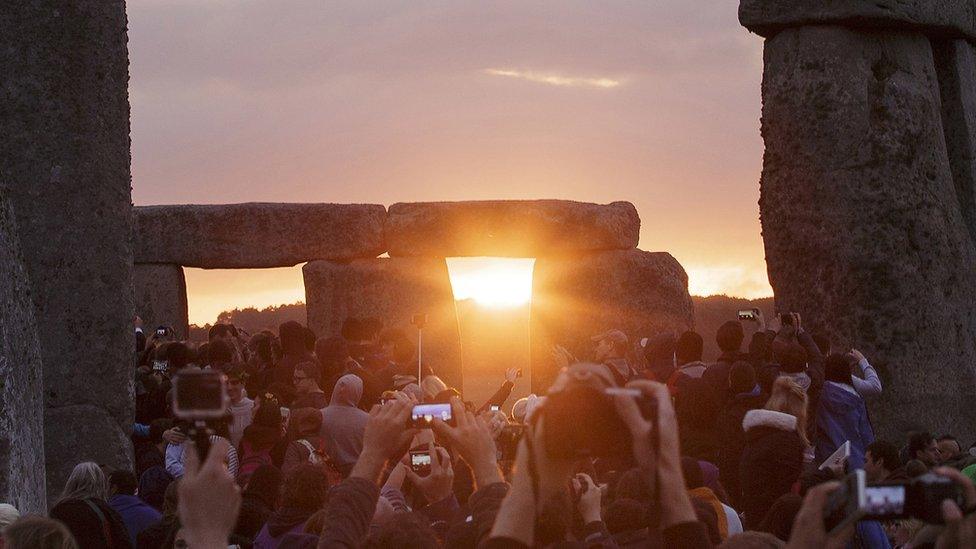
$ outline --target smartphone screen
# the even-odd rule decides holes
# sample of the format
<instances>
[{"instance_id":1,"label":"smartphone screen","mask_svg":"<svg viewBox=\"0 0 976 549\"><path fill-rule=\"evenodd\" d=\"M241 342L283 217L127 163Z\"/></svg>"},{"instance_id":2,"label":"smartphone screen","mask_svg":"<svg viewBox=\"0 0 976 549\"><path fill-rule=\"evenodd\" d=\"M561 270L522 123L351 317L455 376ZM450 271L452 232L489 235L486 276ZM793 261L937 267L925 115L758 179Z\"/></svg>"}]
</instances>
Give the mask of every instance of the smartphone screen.
<instances>
[{"instance_id":1,"label":"smartphone screen","mask_svg":"<svg viewBox=\"0 0 976 549\"><path fill-rule=\"evenodd\" d=\"M490 405L488 409L492 412L500 411L500 406L498 405Z\"/></svg>"},{"instance_id":2,"label":"smartphone screen","mask_svg":"<svg viewBox=\"0 0 976 549\"><path fill-rule=\"evenodd\" d=\"M885 485L881 486L869 486L865 488L865 509L867 514L873 518L881 519L888 518L895 518L904 516L907 496L906 491L906 486L902 485Z\"/></svg>"},{"instance_id":3,"label":"smartphone screen","mask_svg":"<svg viewBox=\"0 0 976 549\"><path fill-rule=\"evenodd\" d=\"M432 422L434 418L438 418L446 423L453 424L452 410L450 403L436 403L434 404L423 404L415 405L411 412L411 425L417 427L423 428L429 426Z\"/></svg>"},{"instance_id":4,"label":"smartphone screen","mask_svg":"<svg viewBox=\"0 0 976 549\"><path fill-rule=\"evenodd\" d=\"M423 470L429 470L431 466L431 457L428 451L417 451L415 452L411 451L411 465L414 471Z\"/></svg>"}]
</instances>

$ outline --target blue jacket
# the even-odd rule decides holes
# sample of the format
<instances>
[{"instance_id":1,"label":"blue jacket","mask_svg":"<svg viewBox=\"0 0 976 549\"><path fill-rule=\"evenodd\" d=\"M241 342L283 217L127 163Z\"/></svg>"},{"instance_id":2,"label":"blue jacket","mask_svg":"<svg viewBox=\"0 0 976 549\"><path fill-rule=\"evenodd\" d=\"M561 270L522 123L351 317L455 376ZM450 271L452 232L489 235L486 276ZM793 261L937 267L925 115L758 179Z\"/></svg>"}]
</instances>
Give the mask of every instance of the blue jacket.
<instances>
[{"instance_id":1,"label":"blue jacket","mask_svg":"<svg viewBox=\"0 0 976 549\"><path fill-rule=\"evenodd\" d=\"M136 546L136 538L139 533L160 521L162 517L158 511L134 495L120 495L112 496L109 500L109 505L121 516L127 530L133 546Z\"/></svg>"},{"instance_id":2,"label":"blue jacket","mask_svg":"<svg viewBox=\"0 0 976 549\"><path fill-rule=\"evenodd\" d=\"M848 461L848 470L864 469L866 447L874 441L874 434L870 423L866 406L862 398L851 388L832 382L825 382L816 415L815 459L817 464L821 463L849 439L851 443L851 455Z\"/></svg>"}]
</instances>

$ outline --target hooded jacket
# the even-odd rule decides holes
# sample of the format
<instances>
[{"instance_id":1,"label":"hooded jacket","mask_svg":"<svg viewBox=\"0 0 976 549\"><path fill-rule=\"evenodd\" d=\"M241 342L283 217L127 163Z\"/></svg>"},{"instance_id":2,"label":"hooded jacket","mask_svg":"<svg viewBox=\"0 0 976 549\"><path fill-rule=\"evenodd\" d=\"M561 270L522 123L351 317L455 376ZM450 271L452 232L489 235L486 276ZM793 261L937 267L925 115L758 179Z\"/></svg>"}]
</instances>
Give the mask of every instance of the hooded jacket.
<instances>
[{"instance_id":1,"label":"hooded jacket","mask_svg":"<svg viewBox=\"0 0 976 549\"><path fill-rule=\"evenodd\" d=\"M829 381L824 384L816 417L815 454L817 463L821 463L846 441L851 441L851 455L848 462L850 470L864 468L866 447L874 441L874 434L868 416L866 405L851 385Z\"/></svg>"},{"instance_id":2,"label":"hooded jacket","mask_svg":"<svg viewBox=\"0 0 976 549\"><path fill-rule=\"evenodd\" d=\"M739 465L739 479L741 492L740 509L745 513L745 529L756 529L774 502L782 495L790 492L802 472L804 444L796 430L798 421L795 416L771 410L760 409L747 411L743 420L745 441Z\"/></svg>"},{"instance_id":3,"label":"hooded jacket","mask_svg":"<svg viewBox=\"0 0 976 549\"><path fill-rule=\"evenodd\" d=\"M322 421L321 436L325 441L326 451L339 468L349 467L356 462L363 448L363 435L369 415L357 407L363 393L363 381L355 375L347 374L337 381L328 406L322 410Z\"/></svg>"},{"instance_id":4,"label":"hooded jacket","mask_svg":"<svg viewBox=\"0 0 976 549\"><path fill-rule=\"evenodd\" d=\"M135 546L137 534L159 521L162 517L161 513L134 495L117 494L109 498L109 505L120 515L129 535L130 540Z\"/></svg>"}]
</instances>

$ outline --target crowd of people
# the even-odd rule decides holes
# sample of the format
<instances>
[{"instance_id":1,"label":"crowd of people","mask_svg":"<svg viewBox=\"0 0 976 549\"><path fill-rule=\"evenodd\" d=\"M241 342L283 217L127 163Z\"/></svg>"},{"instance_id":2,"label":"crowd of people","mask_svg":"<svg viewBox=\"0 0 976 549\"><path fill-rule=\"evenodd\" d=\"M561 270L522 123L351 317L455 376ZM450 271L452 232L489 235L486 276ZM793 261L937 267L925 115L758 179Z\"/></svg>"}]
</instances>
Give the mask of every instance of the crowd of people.
<instances>
[{"instance_id":1,"label":"crowd of people","mask_svg":"<svg viewBox=\"0 0 976 549\"><path fill-rule=\"evenodd\" d=\"M578 358L560 345L551 354L560 373L546 394L508 402L521 371L511 367L488 402L473 403L437 377L437 365L418 365L416 347L407 335L373 320L348 319L340 336L320 338L296 321L251 335L230 324L213 325L207 342L197 345L177 340L171 328L160 327L147 335L136 322L136 410L131 471L86 461L76 465L46 516L20 516L12 506L0 504L0 548L118 548L490 547L679 547L683 548L976 547L976 451L949 434L911 433L906 440L878 440L864 398L883 398L882 382L866 356L855 350L831 350L828 341L806 331L798 313L780 314L769 324L757 310L748 321L730 320L715 335L721 353L714 362L704 362L702 336L693 331L633 338L616 328L593 336L590 355ZM858 521L837 530L825 526L825 509L848 472L861 468L870 482L907 482L931 473L951 480L962 494L961 502L943 501L935 512L941 524L927 524L915 517ZM189 425L173 414L174 377L195 370L216 370L226 375L227 414L209 423L211 446L202 460ZM451 419L434 418L427 427L410 422L412 409L423 402L450 405ZM850 447L846 459L832 459L840 448Z\"/></svg>"}]
</instances>

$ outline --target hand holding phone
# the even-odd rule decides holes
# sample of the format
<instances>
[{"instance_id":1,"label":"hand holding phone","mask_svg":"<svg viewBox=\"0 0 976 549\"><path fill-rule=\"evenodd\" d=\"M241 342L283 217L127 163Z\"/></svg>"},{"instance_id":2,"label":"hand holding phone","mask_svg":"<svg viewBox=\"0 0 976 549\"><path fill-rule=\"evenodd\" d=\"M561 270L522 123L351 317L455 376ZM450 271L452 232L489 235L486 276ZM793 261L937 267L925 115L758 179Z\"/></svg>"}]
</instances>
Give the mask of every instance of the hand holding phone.
<instances>
[{"instance_id":1,"label":"hand holding phone","mask_svg":"<svg viewBox=\"0 0 976 549\"><path fill-rule=\"evenodd\" d=\"M433 421L436 418L451 426L455 425L451 404L449 403L434 403L430 404L420 404L413 406L408 426L412 428L430 428Z\"/></svg>"},{"instance_id":2,"label":"hand holding phone","mask_svg":"<svg viewBox=\"0 0 976 549\"><path fill-rule=\"evenodd\" d=\"M431 468L431 455L429 450L412 450L409 452L410 458L410 466L412 471L419 476L424 477L430 474Z\"/></svg>"}]
</instances>

